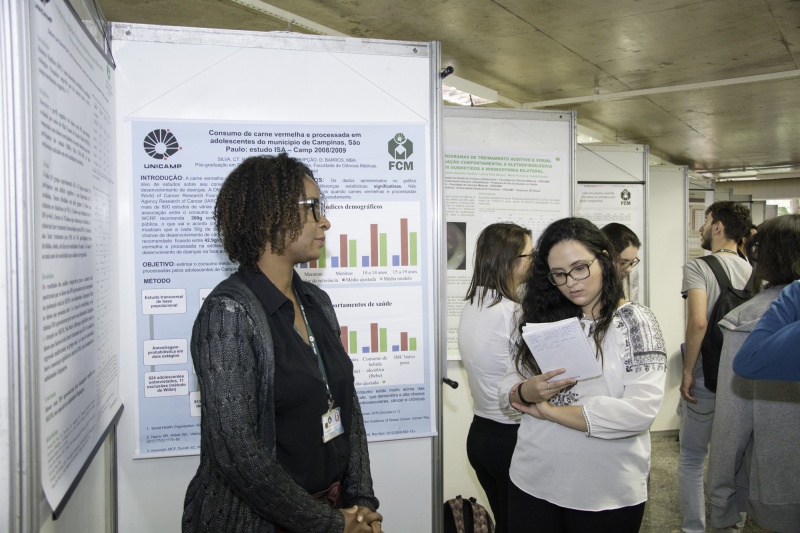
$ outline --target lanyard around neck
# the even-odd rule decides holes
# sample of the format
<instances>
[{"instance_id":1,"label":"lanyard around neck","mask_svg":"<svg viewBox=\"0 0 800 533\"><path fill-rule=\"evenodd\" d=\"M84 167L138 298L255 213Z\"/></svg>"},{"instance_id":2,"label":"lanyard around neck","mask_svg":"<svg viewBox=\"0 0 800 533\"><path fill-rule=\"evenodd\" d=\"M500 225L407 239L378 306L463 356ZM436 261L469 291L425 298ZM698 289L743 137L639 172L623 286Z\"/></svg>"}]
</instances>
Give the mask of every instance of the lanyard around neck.
<instances>
[{"instance_id":1,"label":"lanyard around neck","mask_svg":"<svg viewBox=\"0 0 800 533\"><path fill-rule=\"evenodd\" d=\"M326 388L328 399L328 409L332 408L334 402L328 381L327 375L320 352L306 315L303 304L297 292L293 288L301 313L302 318L308 334L309 342L313 351L317 358L317 363L324 383Z\"/></svg>"}]
</instances>

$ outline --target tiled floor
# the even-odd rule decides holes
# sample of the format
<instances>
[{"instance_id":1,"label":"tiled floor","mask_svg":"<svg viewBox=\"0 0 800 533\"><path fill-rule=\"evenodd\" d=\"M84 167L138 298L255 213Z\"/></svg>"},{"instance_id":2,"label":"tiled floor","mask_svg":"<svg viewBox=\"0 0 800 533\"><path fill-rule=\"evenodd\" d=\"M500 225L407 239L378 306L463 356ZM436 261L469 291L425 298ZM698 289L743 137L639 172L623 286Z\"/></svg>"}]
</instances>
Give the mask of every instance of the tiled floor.
<instances>
[{"instance_id":1,"label":"tiled floor","mask_svg":"<svg viewBox=\"0 0 800 533\"><path fill-rule=\"evenodd\" d=\"M650 476L649 496L640 533L680 533L680 517L678 491L677 470L679 451L679 445L674 434L652 435L651 471ZM761 528L748 519L743 530L744 533L768 533L765 529ZM710 523L707 518L707 531L711 532Z\"/></svg>"}]
</instances>

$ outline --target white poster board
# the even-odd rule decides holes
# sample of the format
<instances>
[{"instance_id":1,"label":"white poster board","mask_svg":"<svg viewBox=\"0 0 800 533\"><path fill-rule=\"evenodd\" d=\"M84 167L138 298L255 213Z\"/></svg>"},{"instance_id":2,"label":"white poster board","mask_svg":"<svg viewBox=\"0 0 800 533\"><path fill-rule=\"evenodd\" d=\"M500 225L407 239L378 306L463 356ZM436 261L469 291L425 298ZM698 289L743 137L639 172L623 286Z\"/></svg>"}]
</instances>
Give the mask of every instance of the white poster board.
<instances>
[{"instance_id":1,"label":"white poster board","mask_svg":"<svg viewBox=\"0 0 800 533\"><path fill-rule=\"evenodd\" d=\"M36 318L38 374L38 409L41 475L46 499L58 516L64 500L99 447L122 408L118 391L119 326L118 320L117 197L114 151L114 68L94 44L65 0L59 0L51 2L30 2L32 82L33 160Z\"/></svg>"},{"instance_id":2,"label":"white poster board","mask_svg":"<svg viewBox=\"0 0 800 533\"><path fill-rule=\"evenodd\" d=\"M638 257L642 260L647 261L648 242L646 238L647 232L647 203L648 147L644 145L612 145L591 143L578 146L576 153L576 174L575 215L593 221L600 228L610 223L618 223L627 226L638 236L642 244ZM630 273L626 291L629 299L647 305L649 300L646 270L639 265Z\"/></svg>"},{"instance_id":3,"label":"white poster board","mask_svg":"<svg viewBox=\"0 0 800 533\"><path fill-rule=\"evenodd\" d=\"M532 230L534 243L544 229L555 220L569 216L571 203L575 125L574 112L552 111L505 110L446 107L444 115L445 210L447 222L447 359L460 359L457 340L458 321L472 274L472 261L477 237L487 225L497 222L513 222Z\"/></svg>"},{"instance_id":4,"label":"white poster board","mask_svg":"<svg viewBox=\"0 0 800 533\"><path fill-rule=\"evenodd\" d=\"M388 530L421 531L431 529L436 469L433 440L438 393L435 357L438 269L434 267L439 242L436 219L439 206L437 159L433 141L438 131L434 91L438 69L438 46L430 43L381 42L347 38L123 25L113 25L114 53L118 66L118 166L123 185L121 205L129 205L121 232L129 248L122 276L128 290L123 292L124 320L135 326L122 341L130 349L122 355L122 395L137 406L135 416L120 426L120 470L127 483L120 486L120 531L170 531L179 523L186 487L198 463L195 456L161 458L154 461L131 461L131 457L196 453L193 375L184 345L202 297L231 270L213 240L207 216L219 183L240 158L251 153L276 153L279 147L305 160L320 179L322 192L329 193L332 225L323 264L305 265L300 274L323 285L337 303L359 303L400 310L415 317L411 323L388 311L372 320L344 312L339 320L363 340L377 323L380 353L385 328L386 361L397 355L413 363L410 375L395 379L396 369L383 365L385 383L366 383L358 391L374 431L370 449L375 487ZM164 162L147 161L147 136L154 131L178 149ZM371 244L374 223L379 242L385 237L388 264L364 264L363 253ZM386 404L400 410L408 420L377 421ZM181 259L163 253L163 247L178 244ZM173 422L158 423L160 405ZM145 201L159 198L168 200L164 209ZM145 245L162 247L145 260ZM419 437L375 443L382 437ZM376 280L380 268L388 270L380 275L396 279ZM362 294L366 284L372 284L372 294ZM155 510L150 516L139 512L143 508ZM408 158L398 156L401 145Z\"/></svg>"},{"instance_id":5,"label":"white poster board","mask_svg":"<svg viewBox=\"0 0 800 533\"><path fill-rule=\"evenodd\" d=\"M680 346L685 336L685 301L680 294L686 254L686 241L681 238L687 225L685 205L687 201L687 166L654 165L649 168L648 189L653 200L649 205L648 213L653 222L648 228L647 238L652 242L660 244L650 248L647 262L643 265L655 282L651 284L649 306L657 318L664 340L668 359L664 398L661 408L651 427L651 431L673 431L679 428L679 420L676 410L680 397L679 389L681 380L682 366Z\"/></svg>"}]
</instances>

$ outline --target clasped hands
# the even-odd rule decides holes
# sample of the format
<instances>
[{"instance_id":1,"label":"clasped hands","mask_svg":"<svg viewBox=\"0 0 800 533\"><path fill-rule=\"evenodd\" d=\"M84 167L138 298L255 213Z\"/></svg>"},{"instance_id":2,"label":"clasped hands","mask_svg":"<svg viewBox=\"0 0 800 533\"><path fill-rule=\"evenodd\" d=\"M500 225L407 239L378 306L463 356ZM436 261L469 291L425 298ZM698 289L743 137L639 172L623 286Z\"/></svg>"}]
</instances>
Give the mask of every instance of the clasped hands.
<instances>
[{"instance_id":1,"label":"clasped hands","mask_svg":"<svg viewBox=\"0 0 800 533\"><path fill-rule=\"evenodd\" d=\"M548 419L546 415L552 407L548 401L563 389L575 384L577 380L570 378L553 381L547 381L567 371L561 368L538 375L521 382L512 387L509 397L512 407L539 419ZM528 405L521 402L525 401Z\"/></svg>"},{"instance_id":2,"label":"clasped hands","mask_svg":"<svg viewBox=\"0 0 800 533\"><path fill-rule=\"evenodd\" d=\"M343 514L345 521L344 533L382 533L381 524L383 518L381 514L364 506L355 506L345 509L338 509Z\"/></svg>"}]
</instances>

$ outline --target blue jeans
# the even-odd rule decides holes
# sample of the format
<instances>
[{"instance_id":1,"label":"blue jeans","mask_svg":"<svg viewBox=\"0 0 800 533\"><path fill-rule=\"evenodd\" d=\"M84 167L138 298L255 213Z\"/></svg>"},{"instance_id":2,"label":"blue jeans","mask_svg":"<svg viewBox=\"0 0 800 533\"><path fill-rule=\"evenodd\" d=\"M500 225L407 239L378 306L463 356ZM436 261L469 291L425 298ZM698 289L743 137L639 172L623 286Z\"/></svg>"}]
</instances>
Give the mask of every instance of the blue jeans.
<instances>
[{"instance_id":1,"label":"blue jeans","mask_svg":"<svg viewBox=\"0 0 800 533\"><path fill-rule=\"evenodd\" d=\"M704 464L708 452L714 418L715 394L705 388L702 377L695 382L694 395L697 402L693 404L681 399L677 410L681 418L680 433L680 452L678 470L681 520L682 519L682 533L705 533L706 518L705 513L705 495L703 478Z\"/></svg>"}]
</instances>

